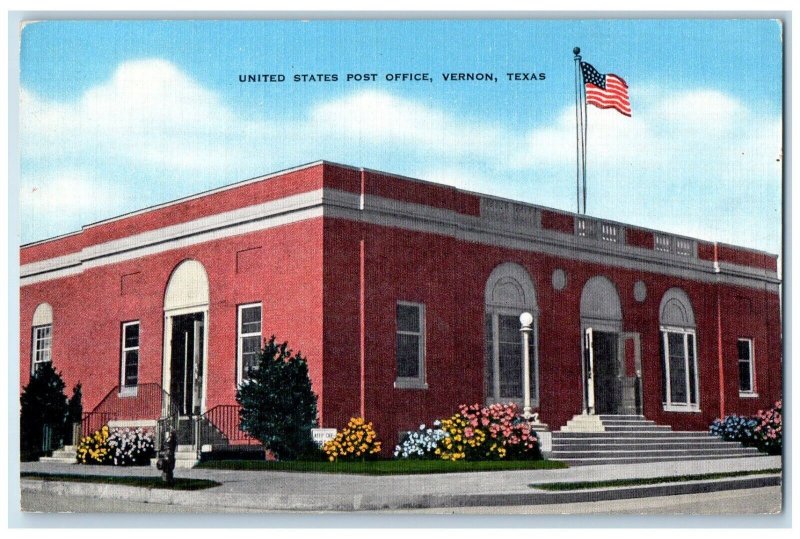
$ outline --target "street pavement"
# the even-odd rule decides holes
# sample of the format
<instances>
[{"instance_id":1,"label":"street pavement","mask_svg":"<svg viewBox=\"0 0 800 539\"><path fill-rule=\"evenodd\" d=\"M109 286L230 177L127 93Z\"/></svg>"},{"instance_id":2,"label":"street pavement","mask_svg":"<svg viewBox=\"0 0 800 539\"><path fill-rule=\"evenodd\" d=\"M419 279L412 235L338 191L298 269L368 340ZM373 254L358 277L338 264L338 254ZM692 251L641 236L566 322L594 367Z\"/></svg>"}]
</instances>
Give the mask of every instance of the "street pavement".
<instances>
[{"instance_id":1,"label":"street pavement","mask_svg":"<svg viewBox=\"0 0 800 539\"><path fill-rule=\"evenodd\" d=\"M222 509L334 511L436 509L451 507L552 505L609 499L659 497L668 494L688 495L697 493L746 488L756 489L779 484L776 478L751 477L735 480L707 481L700 484L682 483L669 486L560 493L547 493L530 488L529 484L569 481L591 481L688 475L746 470L762 470L781 467L781 457L753 457L748 458L638 464L586 466L555 470L534 470L391 476L373 476L338 474L196 469L175 471L178 477L204 478L219 481L221 486L201 491L187 492L85 483L44 482L35 480L22 480L22 508L36 510L27 501L50 496L79 499L84 496L126 500L134 504L156 504ZM151 468L124 468L36 463L21 463L21 470L51 473L156 476L160 472Z\"/></svg>"},{"instance_id":2,"label":"street pavement","mask_svg":"<svg viewBox=\"0 0 800 539\"><path fill-rule=\"evenodd\" d=\"M731 490L706 493L576 503L508 506L500 508L493 506L409 509L369 512L371 514L411 515L415 514L438 515L576 515L731 515L768 515L778 513L781 509L781 486ZM34 492L27 494L25 502L27 511L44 512L117 513L281 513L285 511L271 511L264 509L200 505L188 506L169 504L134 502L122 499L107 499L88 496L62 496L54 497L48 493Z\"/></svg>"}]
</instances>

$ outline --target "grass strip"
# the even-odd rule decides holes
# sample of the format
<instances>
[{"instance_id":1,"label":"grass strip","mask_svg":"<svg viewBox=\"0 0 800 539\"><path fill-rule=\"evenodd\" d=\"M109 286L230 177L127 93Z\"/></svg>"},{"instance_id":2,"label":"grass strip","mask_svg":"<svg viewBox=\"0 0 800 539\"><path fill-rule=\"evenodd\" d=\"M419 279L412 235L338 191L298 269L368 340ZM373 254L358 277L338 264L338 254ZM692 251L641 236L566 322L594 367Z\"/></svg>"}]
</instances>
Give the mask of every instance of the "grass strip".
<instances>
[{"instance_id":1,"label":"grass strip","mask_svg":"<svg viewBox=\"0 0 800 539\"><path fill-rule=\"evenodd\" d=\"M464 461L424 460L386 460L355 462L295 461L229 460L201 462L197 467L209 469L298 472L376 475L401 475L478 472L518 470L533 470L566 468L567 464L560 461L547 460L529 461Z\"/></svg>"},{"instance_id":2,"label":"grass strip","mask_svg":"<svg viewBox=\"0 0 800 539\"><path fill-rule=\"evenodd\" d=\"M603 481L559 482L536 484L530 484L529 487L548 491L565 491L615 487L642 486L667 483L673 483L703 480L711 480L752 475L758 475L780 473L781 468L771 468L773 469L713 473L677 476L668 476L649 478L608 480Z\"/></svg>"},{"instance_id":3,"label":"grass strip","mask_svg":"<svg viewBox=\"0 0 800 539\"><path fill-rule=\"evenodd\" d=\"M144 477L122 476L69 474L59 473L25 472L21 472L20 479L32 479L46 481L93 483L121 485L153 489L165 489L189 491L195 491L220 486L220 482L204 479L176 478L173 486L168 486L158 477Z\"/></svg>"}]
</instances>

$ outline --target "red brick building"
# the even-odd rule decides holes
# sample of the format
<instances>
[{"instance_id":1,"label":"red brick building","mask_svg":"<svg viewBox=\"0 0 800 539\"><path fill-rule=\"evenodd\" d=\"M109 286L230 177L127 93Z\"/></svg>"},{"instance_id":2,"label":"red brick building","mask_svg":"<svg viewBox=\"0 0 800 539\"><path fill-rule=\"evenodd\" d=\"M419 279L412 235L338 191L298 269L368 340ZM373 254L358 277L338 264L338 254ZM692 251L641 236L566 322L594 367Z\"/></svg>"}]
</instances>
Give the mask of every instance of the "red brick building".
<instances>
[{"instance_id":1,"label":"red brick building","mask_svg":"<svg viewBox=\"0 0 800 539\"><path fill-rule=\"evenodd\" d=\"M181 415L203 414L213 424L230 421L237 385L245 377L262 338L274 334L308 357L322 427L340 427L353 415L366 415L390 447L399 432L452 413L459 403L522 401L520 312L534 314L531 379L533 408L553 430L586 409L590 384L597 414L642 413L649 419L681 429L701 430L722 413L753 413L780 398L782 379L780 298L776 255L609 222L385 173L321 162L246 181L88 225L76 232L21 247L21 384L25 386L37 362L52 361L69 386L82 382L85 407L116 421L156 421L165 407L152 395L168 393ZM587 347L592 349L593 377L587 377Z\"/></svg>"}]
</instances>

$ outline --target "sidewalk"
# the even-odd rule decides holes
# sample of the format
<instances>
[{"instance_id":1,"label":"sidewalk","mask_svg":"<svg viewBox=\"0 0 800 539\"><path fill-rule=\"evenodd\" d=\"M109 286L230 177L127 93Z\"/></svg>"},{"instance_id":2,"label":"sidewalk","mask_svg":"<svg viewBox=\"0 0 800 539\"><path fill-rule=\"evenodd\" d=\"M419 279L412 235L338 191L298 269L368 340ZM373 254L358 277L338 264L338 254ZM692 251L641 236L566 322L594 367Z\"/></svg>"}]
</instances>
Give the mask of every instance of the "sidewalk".
<instances>
[{"instance_id":1,"label":"sidewalk","mask_svg":"<svg viewBox=\"0 0 800 539\"><path fill-rule=\"evenodd\" d=\"M709 481L565 492L547 492L530 488L530 483L542 483L644 478L780 468L781 457L754 457L750 458L620 465L589 466L555 470L536 470L393 476L381 476L197 469L177 471L176 476L217 480L223 485L211 489L190 492L85 483L52 482L21 480L23 491L46 491L51 494L103 497L179 505L205 505L270 510L342 511L417 508L547 504L677 494L764 486L780 484L780 477L760 475ZM121 468L37 463L21 463L21 471L105 475L157 476L159 472L149 467Z\"/></svg>"}]
</instances>

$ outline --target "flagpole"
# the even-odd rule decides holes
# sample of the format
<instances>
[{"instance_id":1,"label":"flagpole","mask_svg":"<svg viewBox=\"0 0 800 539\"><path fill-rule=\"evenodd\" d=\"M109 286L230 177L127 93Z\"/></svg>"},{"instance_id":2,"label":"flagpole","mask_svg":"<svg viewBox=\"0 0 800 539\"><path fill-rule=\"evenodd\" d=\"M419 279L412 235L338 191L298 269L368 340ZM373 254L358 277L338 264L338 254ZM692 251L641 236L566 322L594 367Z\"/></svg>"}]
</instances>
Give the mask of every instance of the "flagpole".
<instances>
[{"instance_id":1,"label":"flagpole","mask_svg":"<svg viewBox=\"0 0 800 539\"><path fill-rule=\"evenodd\" d=\"M576 46L573 50L575 63L575 87L576 95L575 99L576 111L576 185L576 195L577 213L581 214L581 187L583 181L584 205L584 214L585 212L585 165L584 118L583 93L582 91L583 79L580 62L581 64L580 48Z\"/></svg>"},{"instance_id":2,"label":"flagpole","mask_svg":"<svg viewBox=\"0 0 800 539\"><path fill-rule=\"evenodd\" d=\"M587 215L587 156L588 122L588 115L585 88L585 81L583 78L583 73L581 69L581 77L582 77L580 86L582 110L582 126L583 130L582 137L582 167L583 189L583 214Z\"/></svg>"}]
</instances>

